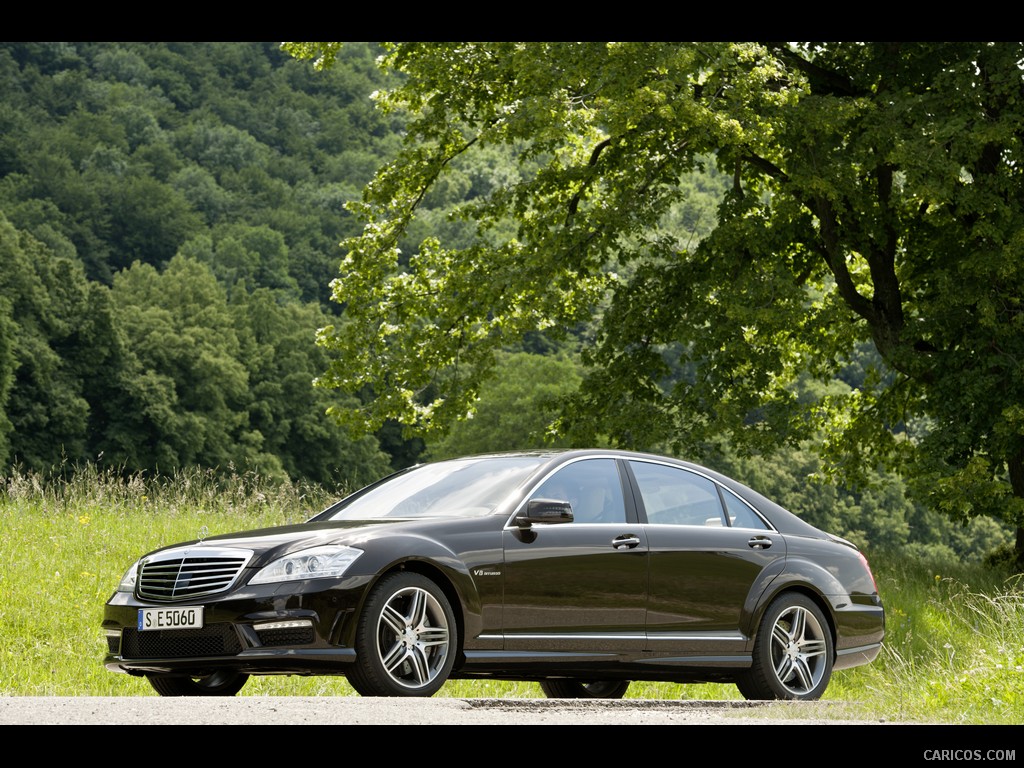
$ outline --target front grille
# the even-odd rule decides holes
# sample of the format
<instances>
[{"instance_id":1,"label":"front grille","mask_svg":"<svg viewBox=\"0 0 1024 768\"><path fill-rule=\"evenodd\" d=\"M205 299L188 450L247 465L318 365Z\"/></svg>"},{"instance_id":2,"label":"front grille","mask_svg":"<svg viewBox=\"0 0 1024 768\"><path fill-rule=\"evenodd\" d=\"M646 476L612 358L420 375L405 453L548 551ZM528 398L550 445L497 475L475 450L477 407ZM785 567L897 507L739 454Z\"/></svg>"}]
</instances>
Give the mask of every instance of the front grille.
<instances>
[{"instance_id":1,"label":"front grille","mask_svg":"<svg viewBox=\"0 0 1024 768\"><path fill-rule=\"evenodd\" d=\"M169 602L195 598L227 591L231 586L254 553L246 550L197 546L193 547L170 550L145 558L140 567L137 585L137 594L140 598L161 602Z\"/></svg>"},{"instance_id":2,"label":"front grille","mask_svg":"<svg viewBox=\"0 0 1024 768\"><path fill-rule=\"evenodd\" d=\"M201 629L141 631L130 628L123 629L121 644L121 658L126 659L151 658L178 658L235 655L241 652L243 646L231 624L213 624Z\"/></svg>"}]
</instances>

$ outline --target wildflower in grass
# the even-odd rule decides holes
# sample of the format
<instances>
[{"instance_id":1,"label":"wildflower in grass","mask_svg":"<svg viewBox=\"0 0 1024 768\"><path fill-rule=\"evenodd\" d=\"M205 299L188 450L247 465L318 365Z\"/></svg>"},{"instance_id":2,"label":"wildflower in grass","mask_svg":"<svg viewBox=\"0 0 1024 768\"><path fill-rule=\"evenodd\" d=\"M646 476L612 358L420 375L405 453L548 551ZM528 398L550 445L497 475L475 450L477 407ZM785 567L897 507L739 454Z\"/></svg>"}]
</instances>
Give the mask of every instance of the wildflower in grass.
<instances>
[{"instance_id":1,"label":"wildflower in grass","mask_svg":"<svg viewBox=\"0 0 1024 768\"><path fill-rule=\"evenodd\" d=\"M78 516L78 521L82 526L88 525L91 519L90 515L85 514Z\"/></svg>"}]
</instances>

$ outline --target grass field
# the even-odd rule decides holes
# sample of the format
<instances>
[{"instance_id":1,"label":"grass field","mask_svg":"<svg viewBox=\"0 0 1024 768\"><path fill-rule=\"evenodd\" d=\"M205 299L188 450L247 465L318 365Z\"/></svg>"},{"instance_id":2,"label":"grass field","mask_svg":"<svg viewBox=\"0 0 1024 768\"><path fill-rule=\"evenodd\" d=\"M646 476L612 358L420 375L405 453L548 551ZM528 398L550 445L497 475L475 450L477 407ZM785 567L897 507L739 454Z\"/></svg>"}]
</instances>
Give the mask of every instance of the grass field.
<instances>
[{"instance_id":1,"label":"grass field","mask_svg":"<svg viewBox=\"0 0 1024 768\"><path fill-rule=\"evenodd\" d=\"M67 481L45 483L30 475L0 481L0 696L155 696L147 681L107 671L102 664L105 645L100 629L103 606L126 569L141 554L156 546L194 538L203 525L213 534L304 520L330 499L321 489L265 486L255 477L197 472L155 482L84 472ZM868 552L887 612L887 636L881 655L869 666L835 672L825 699L842 705L838 710L893 722L936 722L966 724L1019 724L1024 722L1024 583L973 565L920 563L894 554ZM355 695L343 678L262 677L252 678L240 696ZM668 699L740 699L733 686L634 683L626 696ZM450 680L438 695L457 697L542 697L537 684Z\"/></svg>"}]
</instances>

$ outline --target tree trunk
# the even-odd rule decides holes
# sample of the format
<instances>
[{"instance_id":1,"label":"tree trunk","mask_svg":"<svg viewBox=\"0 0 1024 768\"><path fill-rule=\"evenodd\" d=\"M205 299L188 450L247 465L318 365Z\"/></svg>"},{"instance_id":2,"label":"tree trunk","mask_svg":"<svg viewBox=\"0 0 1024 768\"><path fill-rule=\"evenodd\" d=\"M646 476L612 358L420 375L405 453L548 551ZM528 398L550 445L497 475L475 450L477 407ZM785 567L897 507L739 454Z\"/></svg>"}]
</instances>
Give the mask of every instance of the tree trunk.
<instances>
[{"instance_id":1,"label":"tree trunk","mask_svg":"<svg viewBox=\"0 0 1024 768\"><path fill-rule=\"evenodd\" d=\"M1016 530L1016 540L1015 549L1014 568L1017 573L1024 574L1024 527L1018 526Z\"/></svg>"},{"instance_id":2,"label":"tree trunk","mask_svg":"<svg viewBox=\"0 0 1024 768\"><path fill-rule=\"evenodd\" d=\"M1024 498L1024 452L1019 452L1008 460L1009 477L1014 496L1018 498ZM1024 524L1018 520L1016 530L1014 568L1017 573L1024 573Z\"/></svg>"}]
</instances>

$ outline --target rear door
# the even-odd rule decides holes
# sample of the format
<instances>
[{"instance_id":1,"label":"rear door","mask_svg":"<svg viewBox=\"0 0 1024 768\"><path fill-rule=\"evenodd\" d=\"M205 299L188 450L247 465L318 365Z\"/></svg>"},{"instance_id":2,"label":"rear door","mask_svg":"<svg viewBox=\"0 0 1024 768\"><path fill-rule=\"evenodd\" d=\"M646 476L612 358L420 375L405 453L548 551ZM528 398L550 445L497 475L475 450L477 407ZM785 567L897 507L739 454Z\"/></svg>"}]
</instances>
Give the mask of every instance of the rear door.
<instances>
[{"instance_id":1,"label":"rear door","mask_svg":"<svg viewBox=\"0 0 1024 768\"><path fill-rule=\"evenodd\" d=\"M656 654L732 655L744 653L749 639L744 633L751 610L777 569L772 566L786 555L785 540L744 502L706 476L682 467L653 461L633 460L627 462L635 490L638 513L646 523L644 528L650 553L646 632L650 650Z\"/></svg>"}]
</instances>

